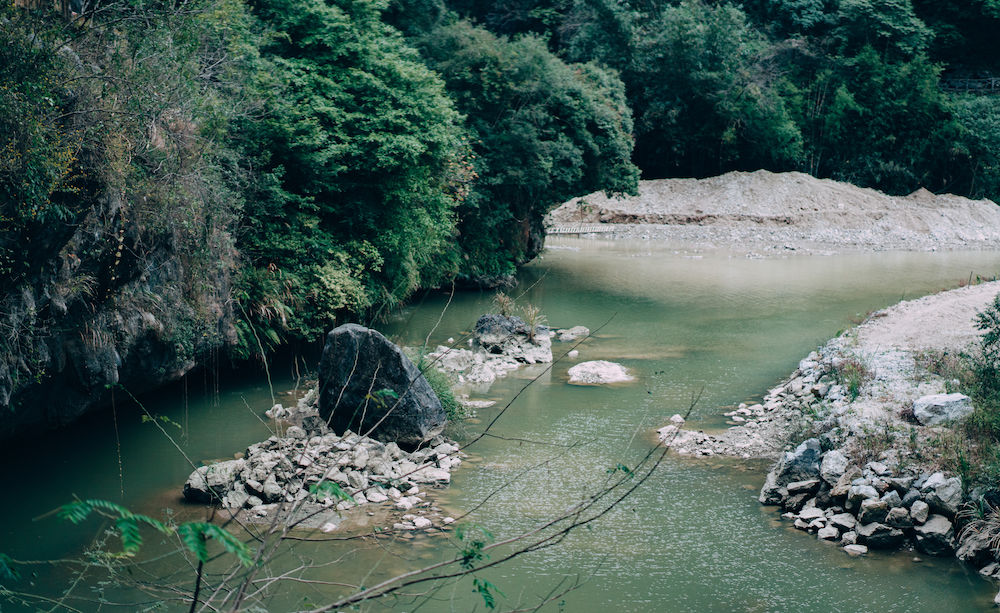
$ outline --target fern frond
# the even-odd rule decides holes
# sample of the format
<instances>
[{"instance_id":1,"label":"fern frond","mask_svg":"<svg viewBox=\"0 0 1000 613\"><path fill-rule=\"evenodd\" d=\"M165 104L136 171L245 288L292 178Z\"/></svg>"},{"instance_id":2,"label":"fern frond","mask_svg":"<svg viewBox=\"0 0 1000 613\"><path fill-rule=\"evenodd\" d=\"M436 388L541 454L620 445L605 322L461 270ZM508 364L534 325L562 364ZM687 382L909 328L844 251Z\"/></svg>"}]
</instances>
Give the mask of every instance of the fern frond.
<instances>
[{"instance_id":1,"label":"fern frond","mask_svg":"<svg viewBox=\"0 0 1000 613\"><path fill-rule=\"evenodd\" d=\"M182 542L188 550L192 552L199 561L203 562L207 561L209 555L207 549L205 536L201 526L207 525L203 522L188 522L178 526L177 532Z\"/></svg>"},{"instance_id":2,"label":"fern frond","mask_svg":"<svg viewBox=\"0 0 1000 613\"><path fill-rule=\"evenodd\" d=\"M224 550L233 555L238 559L243 566L249 566L253 564L252 551L248 545L240 540L234 535L223 528L214 524L206 524L204 533L207 537L215 540L221 544Z\"/></svg>"},{"instance_id":3,"label":"fern frond","mask_svg":"<svg viewBox=\"0 0 1000 613\"><path fill-rule=\"evenodd\" d=\"M121 517L114 523L119 532L122 542L123 552L129 555L133 555L139 551L143 542L138 523L133 518L125 517Z\"/></svg>"},{"instance_id":4,"label":"fern frond","mask_svg":"<svg viewBox=\"0 0 1000 613\"><path fill-rule=\"evenodd\" d=\"M177 527L177 532L185 546L194 554L199 561L204 562L208 560L209 554L206 543L208 539L213 539L220 543L225 551L235 556L243 566L249 566L253 564L252 551L248 546L226 530L214 524L206 522L187 522Z\"/></svg>"}]
</instances>

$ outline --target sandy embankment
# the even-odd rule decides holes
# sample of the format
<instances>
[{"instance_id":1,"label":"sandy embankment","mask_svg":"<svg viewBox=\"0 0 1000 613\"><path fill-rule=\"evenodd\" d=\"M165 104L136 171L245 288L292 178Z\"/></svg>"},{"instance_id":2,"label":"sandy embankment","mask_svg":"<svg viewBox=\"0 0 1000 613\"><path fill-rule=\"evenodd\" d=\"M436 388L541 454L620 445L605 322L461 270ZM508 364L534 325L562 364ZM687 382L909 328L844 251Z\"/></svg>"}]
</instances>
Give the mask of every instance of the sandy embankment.
<instances>
[{"instance_id":1,"label":"sandy embankment","mask_svg":"<svg viewBox=\"0 0 1000 613\"><path fill-rule=\"evenodd\" d=\"M991 282L944 292L914 300L902 302L872 314L866 322L834 339L802 361L790 377L768 392L760 404L734 411L732 417L740 424L722 432L711 433L683 430L675 437L669 426L662 433L675 449L688 454L776 458L792 438L800 438L805 434L820 434L836 431L841 442L846 443L852 438L869 434L874 430L889 430L901 433L918 430L920 435L932 436L937 427L921 427L905 421L900 413L920 397L945 392L945 381L918 366L917 361L923 352L957 352L971 348L980 336L974 322L976 313L986 308L1000 291L1000 282ZM861 386L859 396L852 401L835 374L835 366L846 360L856 360L867 368L872 377Z\"/></svg>"},{"instance_id":2,"label":"sandy embankment","mask_svg":"<svg viewBox=\"0 0 1000 613\"><path fill-rule=\"evenodd\" d=\"M663 239L681 241L705 247L737 247L768 251L806 250L825 251L844 249L890 250L976 249L1000 248L1000 207L988 200L976 201L953 195L936 195L923 189L904 197L891 197L877 191L795 172L775 173L761 170L753 172L734 172L706 179L666 179L640 182L638 196L615 199L598 192L568 201L547 215L546 224L553 233L583 226L609 233L600 237Z\"/></svg>"}]
</instances>

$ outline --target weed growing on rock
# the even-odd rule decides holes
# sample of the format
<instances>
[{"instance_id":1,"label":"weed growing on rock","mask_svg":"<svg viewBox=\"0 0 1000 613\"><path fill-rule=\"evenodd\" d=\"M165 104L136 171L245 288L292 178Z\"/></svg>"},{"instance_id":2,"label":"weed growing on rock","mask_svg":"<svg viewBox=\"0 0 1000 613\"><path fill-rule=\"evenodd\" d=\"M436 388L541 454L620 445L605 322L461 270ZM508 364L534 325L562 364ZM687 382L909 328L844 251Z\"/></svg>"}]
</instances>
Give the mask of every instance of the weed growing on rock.
<instances>
[{"instance_id":1,"label":"weed growing on rock","mask_svg":"<svg viewBox=\"0 0 1000 613\"><path fill-rule=\"evenodd\" d=\"M873 378L873 374L866 364L858 358L853 356L843 359L835 368L835 374L839 383L846 386L848 395L852 402L859 397L862 387Z\"/></svg>"},{"instance_id":2,"label":"weed growing on rock","mask_svg":"<svg viewBox=\"0 0 1000 613\"><path fill-rule=\"evenodd\" d=\"M445 410L449 421L464 419L470 416L468 408L463 405L457 400L451 387L453 383L447 374L435 368L425 356L421 355L417 362L417 366L427 380Z\"/></svg>"},{"instance_id":3,"label":"weed growing on rock","mask_svg":"<svg viewBox=\"0 0 1000 613\"><path fill-rule=\"evenodd\" d=\"M529 342L534 342L538 326L544 325L547 321L545 316L541 314L540 308L530 303L524 307L524 318L528 328L528 338Z\"/></svg>"},{"instance_id":4,"label":"weed growing on rock","mask_svg":"<svg viewBox=\"0 0 1000 613\"><path fill-rule=\"evenodd\" d=\"M857 459L862 465L870 461L878 460L883 453L895 446L897 435L896 427L891 422L882 422L872 426L864 425L861 434L852 439L853 448L849 456Z\"/></svg>"},{"instance_id":5,"label":"weed growing on rock","mask_svg":"<svg viewBox=\"0 0 1000 613\"><path fill-rule=\"evenodd\" d=\"M499 290L495 295L492 301L499 314L505 317L509 317L513 315L514 309L514 300L511 296Z\"/></svg>"}]
</instances>

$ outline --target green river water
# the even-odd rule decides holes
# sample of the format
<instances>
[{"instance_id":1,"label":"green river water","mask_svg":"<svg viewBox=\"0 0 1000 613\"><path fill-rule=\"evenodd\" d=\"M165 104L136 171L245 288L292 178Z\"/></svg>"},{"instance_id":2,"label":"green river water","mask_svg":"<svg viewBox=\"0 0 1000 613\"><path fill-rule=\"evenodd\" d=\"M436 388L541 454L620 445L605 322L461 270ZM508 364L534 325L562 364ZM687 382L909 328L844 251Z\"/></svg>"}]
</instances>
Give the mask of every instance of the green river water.
<instances>
[{"instance_id":1,"label":"green river water","mask_svg":"<svg viewBox=\"0 0 1000 613\"><path fill-rule=\"evenodd\" d=\"M865 312L953 285L973 274L992 277L1000 271L1000 256L993 252L886 253L746 258L743 252L676 250L642 241L600 241L558 237L541 258L524 269L516 295L541 307L553 327L584 325L598 332L579 347L579 359L560 361L524 390L491 430L502 438L481 438L438 501L454 515L479 505L473 519L501 539L556 513L603 481L610 467L633 464L655 444L654 432L704 388L690 422L704 428L725 428L723 412L742 401L753 401L792 370L800 359ZM767 465L722 459L692 460L670 455L652 478L608 515L551 548L525 555L484 575L505 594L500 603L505 610L531 604L563 581L581 579L582 585L545 609L571 611L975 611L990 607L997 587L953 560L914 559L913 552L849 558L837 547L794 529L756 499ZM178 449L122 399L118 411L96 413L66 430L9 446L0 455L7 476L0 549L18 560L62 557L78 553L99 530L97 523L71 528L44 514L75 496L121 500L136 510L160 516L167 507L186 517L202 510L180 503L180 487L191 469ZM262 377L214 385L207 374L195 374L183 383L143 398L150 411L168 416L181 427L167 426L182 451L195 461L229 456L269 434L259 417L272 401ZM446 535L421 535L389 545L318 543L298 547L295 554L321 561L339 560L312 575L327 580L371 582L455 552ZM400 344L421 345L433 326L432 345L467 334L478 315L488 310L492 293L456 293L446 311L447 293L431 292L399 313L381 329ZM632 384L604 388L568 386L566 370L579 360L606 359L622 363L639 378ZM487 390L469 390L473 397L500 401L457 429L457 436L474 436L540 369L532 367L513 373ZM405 597L385 604L394 611L461 611L484 610L469 578L443 589L419 609ZM326 593L317 585L291 584L273 594L269 610L285 611L322 601ZM69 573L39 567L34 585L20 584L21 589L56 595L73 579ZM85 598L71 601L80 611L97 610L84 579L75 591ZM289 368L275 365L274 381L278 390L292 387ZM177 571L176 558L157 567L161 575ZM555 342L556 355L570 347ZM151 541L148 556L159 552Z\"/></svg>"}]
</instances>

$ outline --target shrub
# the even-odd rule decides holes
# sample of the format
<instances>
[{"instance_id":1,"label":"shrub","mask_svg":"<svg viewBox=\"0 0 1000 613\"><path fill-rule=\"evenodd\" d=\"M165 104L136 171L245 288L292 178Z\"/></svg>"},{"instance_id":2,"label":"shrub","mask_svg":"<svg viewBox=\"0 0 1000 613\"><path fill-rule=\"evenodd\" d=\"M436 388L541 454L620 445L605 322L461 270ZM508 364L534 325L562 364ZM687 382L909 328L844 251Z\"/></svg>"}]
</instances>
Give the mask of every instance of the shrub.
<instances>
[{"instance_id":1,"label":"shrub","mask_svg":"<svg viewBox=\"0 0 1000 613\"><path fill-rule=\"evenodd\" d=\"M469 416L467 408L458 401L451 387L453 383L448 375L434 367L430 361L422 354L416 364L425 377L441 403L449 420L463 419Z\"/></svg>"},{"instance_id":2,"label":"shrub","mask_svg":"<svg viewBox=\"0 0 1000 613\"><path fill-rule=\"evenodd\" d=\"M838 382L846 386L849 397L851 401L856 400L860 394L862 387L874 376L865 363L855 357L851 357L843 359L835 370Z\"/></svg>"}]
</instances>

